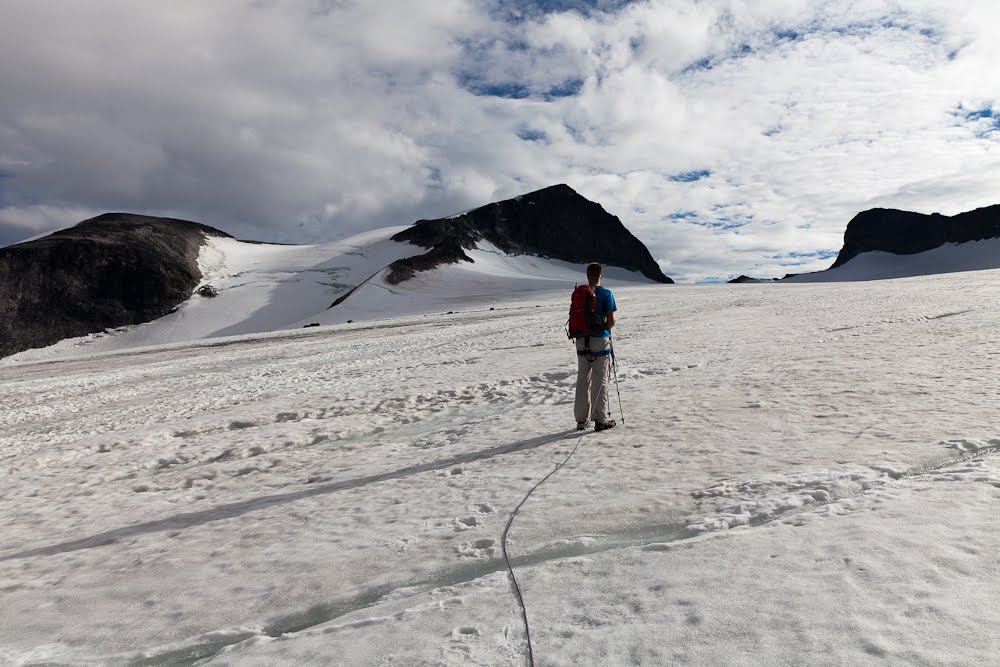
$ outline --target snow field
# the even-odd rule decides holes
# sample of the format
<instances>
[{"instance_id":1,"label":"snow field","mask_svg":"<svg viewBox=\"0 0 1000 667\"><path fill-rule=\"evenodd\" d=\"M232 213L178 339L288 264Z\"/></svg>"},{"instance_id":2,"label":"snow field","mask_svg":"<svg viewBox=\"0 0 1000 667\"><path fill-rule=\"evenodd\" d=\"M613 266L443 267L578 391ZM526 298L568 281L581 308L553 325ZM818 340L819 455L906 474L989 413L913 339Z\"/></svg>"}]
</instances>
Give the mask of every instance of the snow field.
<instances>
[{"instance_id":1,"label":"snow field","mask_svg":"<svg viewBox=\"0 0 1000 667\"><path fill-rule=\"evenodd\" d=\"M422 254L427 249L391 240L391 236L407 227L392 227L364 233L336 242L307 246L259 244L208 236L198 259L204 285L211 285L218 293L211 298L194 294L169 314L143 325L123 327L64 340L45 348L27 350L0 361L0 365L16 362L67 359L156 345L184 344L192 341L297 329L313 325L341 324L476 309L518 305L530 294L536 299L560 292L580 281L586 267L562 261L525 255L507 256L486 241L467 253L474 263L462 262L421 273L397 286L385 282L385 270L395 260ZM605 274L621 286L651 283L643 275L609 266Z\"/></svg>"},{"instance_id":2,"label":"snow field","mask_svg":"<svg viewBox=\"0 0 1000 667\"><path fill-rule=\"evenodd\" d=\"M1000 620L1000 455L995 418L999 356L996 272L987 271L876 283L689 287L616 287L620 324L615 337L625 424L610 432L578 434L573 428L574 354L562 334L567 296L532 297L516 307L236 338L43 363L0 365L0 560L0 662L86 664L525 664L525 636L498 543L507 518L528 491L580 442L577 454L526 501L511 529L508 546L523 590L538 664L985 664L1000 653L1000 642L987 629Z\"/></svg>"}]
</instances>

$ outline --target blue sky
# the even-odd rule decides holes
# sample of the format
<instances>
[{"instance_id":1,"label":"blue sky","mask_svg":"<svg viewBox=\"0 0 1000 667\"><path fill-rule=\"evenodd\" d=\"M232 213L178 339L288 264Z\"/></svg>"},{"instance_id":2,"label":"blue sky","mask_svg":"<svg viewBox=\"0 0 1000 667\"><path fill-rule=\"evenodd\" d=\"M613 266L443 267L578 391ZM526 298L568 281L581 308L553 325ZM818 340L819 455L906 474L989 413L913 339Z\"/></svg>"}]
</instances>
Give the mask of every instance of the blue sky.
<instances>
[{"instance_id":1,"label":"blue sky","mask_svg":"<svg viewBox=\"0 0 1000 667\"><path fill-rule=\"evenodd\" d=\"M860 209L887 207L950 214L1000 202L1000 4L989 0L697 0L379 0L231 0L158 3L106 0L58 4L0 0L0 245L110 211L130 211L198 219L244 237L286 242L330 240L365 230L449 214L556 183L567 183L617 216L647 245L666 273L681 282L723 279L745 273L765 277L829 267L847 223Z\"/></svg>"}]
</instances>

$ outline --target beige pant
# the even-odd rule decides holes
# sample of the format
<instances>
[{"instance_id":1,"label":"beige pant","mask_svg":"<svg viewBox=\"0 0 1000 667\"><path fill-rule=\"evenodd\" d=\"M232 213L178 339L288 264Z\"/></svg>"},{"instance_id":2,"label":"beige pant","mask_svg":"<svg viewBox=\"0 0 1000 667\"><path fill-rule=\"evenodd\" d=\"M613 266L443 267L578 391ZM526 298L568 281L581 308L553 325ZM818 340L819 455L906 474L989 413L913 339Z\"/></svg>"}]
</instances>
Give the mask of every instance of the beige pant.
<instances>
[{"instance_id":1,"label":"beige pant","mask_svg":"<svg viewBox=\"0 0 1000 667\"><path fill-rule=\"evenodd\" d=\"M609 355L592 357L578 354L578 372L575 399L575 415L577 422L585 422L591 419L595 422L603 423L608 421L610 416L608 408L608 375L611 357ZM610 338L590 337L589 342L589 349L593 352L608 350L610 346ZM585 339L579 337L576 341L577 352L584 350Z\"/></svg>"}]
</instances>

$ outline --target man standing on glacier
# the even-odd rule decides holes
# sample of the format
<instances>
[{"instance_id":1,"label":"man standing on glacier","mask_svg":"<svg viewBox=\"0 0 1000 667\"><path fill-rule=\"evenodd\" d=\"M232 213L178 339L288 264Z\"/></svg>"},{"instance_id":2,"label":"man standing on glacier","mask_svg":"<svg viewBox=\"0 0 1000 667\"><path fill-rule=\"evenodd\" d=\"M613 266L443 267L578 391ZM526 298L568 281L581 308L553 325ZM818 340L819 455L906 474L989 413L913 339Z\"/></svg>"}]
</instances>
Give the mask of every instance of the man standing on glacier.
<instances>
[{"instance_id":1,"label":"man standing on glacier","mask_svg":"<svg viewBox=\"0 0 1000 667\"><path fill-rule=\"evenodd\" d=\"M610 330L615 324L616 305L613 292L601 286L603 271L601 263L591 262L586 269L588 284L579 286L573 291L567 335L575 341L578 363L578 372L575 397L575 414L578 430L585 430L592 418L596 432L612 428L617 424L610 417L608 402L608 378L612 351Z\"/></svg>"}]
</instances>

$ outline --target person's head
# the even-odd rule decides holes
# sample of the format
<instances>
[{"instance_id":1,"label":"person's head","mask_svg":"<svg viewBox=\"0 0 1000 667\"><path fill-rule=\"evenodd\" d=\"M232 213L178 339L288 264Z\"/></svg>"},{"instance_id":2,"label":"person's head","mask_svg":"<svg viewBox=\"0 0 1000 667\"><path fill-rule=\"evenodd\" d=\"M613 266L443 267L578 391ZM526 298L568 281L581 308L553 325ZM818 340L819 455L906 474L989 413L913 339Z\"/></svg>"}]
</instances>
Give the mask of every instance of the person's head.
<instances>
[{"instance_id":1,"label":"person's head","mask_svg":"<svg viewBox=\"0 0 1000 667\"><path fill-rule=\"evenodd\" d=\"M592 262L587 267L586 271L589 283L599 284L603 274L603 269L601 264L597 262Z\"/></svg>"}]
</instances>

